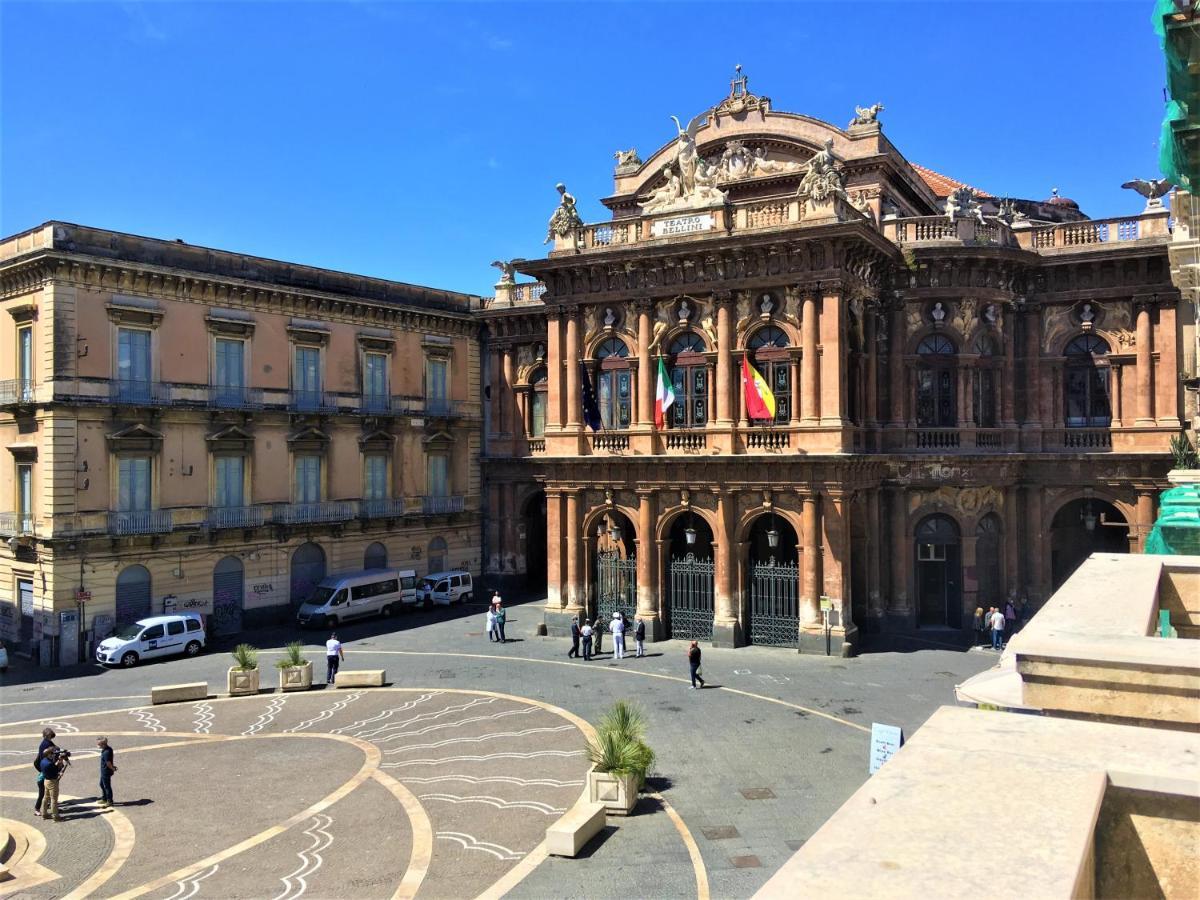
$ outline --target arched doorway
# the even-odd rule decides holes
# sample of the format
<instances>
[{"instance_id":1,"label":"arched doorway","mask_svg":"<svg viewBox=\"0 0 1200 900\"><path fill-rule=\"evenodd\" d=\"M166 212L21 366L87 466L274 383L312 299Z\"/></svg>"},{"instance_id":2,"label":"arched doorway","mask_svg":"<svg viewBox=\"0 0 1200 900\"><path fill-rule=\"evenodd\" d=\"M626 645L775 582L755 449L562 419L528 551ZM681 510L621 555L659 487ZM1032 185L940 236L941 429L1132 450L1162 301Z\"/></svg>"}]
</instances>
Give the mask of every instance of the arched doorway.
<instances>
[{"instance_id":1,"label":"arched doorway","mask_svg":"<svg viewBox=\"0 0 1200 900\"><path fill-rule=\"evenodd\" d=\"M798 542L796 534L790 523L777 515L767 514L755 520L748 539L749 639L751 643L778 646L797 647L799 638L799 591Z\"/></svg>"},{"instance_id":2,"label":"arched doorway","mask_svg":"<svg viewBox=\"0 0 1200 900\"><path fill-rule=\"evenodd\" d=\"M547 536L546 527L547 507L545 493L539 490L526 501L521 518L523 533L525 568L525 585L530 591L539 593L544 592L547 581Z\"/></svg>"},{"instance_id":3,"label":"arched doorway","mask_svg":"<svg viewBox=\"0 0 1200 900\"><path fill-rule=\"evenodd\" d=\"M1051 568L1053 589L1057 590L1092 553L1125 553L1129 551L1129 529L1125 518L1114 505L1098 498L1080 498L1064 505L1055 515L1051 527Z\"/></svg>"},{"instance_id":4,"label":"arched doorway","mask_svg":"<svg viewBox=\"0 0 1200 900\"><path fill-rule=\"evenodd\" d=\"M116 625L119 629L151 614L151 575L145 567L140 565L131 565L122 570L118 576L116 583Z\"/></svg>"},{"instance_id":5,"label":"arched doorway","mask_svg":"<svg viewBox=\"0 0 1200 900\"><path fill-rule=\"evenodd\" d=\"M986 609L993 605L999 607L1004 599L1005 593L1001 569L1001 561L1003 538L1000 520L994 513L989 513L980 519L976 528L976 605Z\"/></svg>"},{"instance_id":6,"label":"arched doorway","mask_svg":"<svg viewBox=\"0 0 1200 900\"><path fill-rule=\"evenodd\" d=\"M919 361L916 371L916 418L918 427L954 427L957 423L956 398L955 392L957 349L948 338L940 334L932 334L923 339L917 347Z\"/></svg>"},{"instance_id":7,"label":"arched doorway","mask_svg":"<svg viewBox=\"0 0 1200 900\"><path fill-rule=\"evenodd\" d=\"M240 559L233 556L226 556L215 565L213 575L213 609L211 631L214 636L226 636L239 633L242 629L242 622L244 603L244 568Z\"/></svg>"},{"instance_id":8,"label":"arched doorway","mask_svg":"<svg viewBox=\"0 0 1200 900\"><path fill-rule=\"evenodd\" d=\"M630 623L636 615L637 588L636 534L628 517L615 509L604 513L597 521L593 538L588 545L594 547L595 607L597 617L602 621L609 622L614 612L621 612Z\"/></svg>"},{"instance_id":9,"label":"arched doorway","mask_svg":"<svg viewBox=\"0 0 1200 900\"><path fill-rule=\"evenodd\" d=\"M299 546L292 555L289 600L294 609L308 599L314 589L326 575L326 561L325 554L321 547L311 542Z\"/></svg>"},{"instance_id":10,"label":"arched doorway","mask_svg":"<svg viewBox=\"0 0 1200 900\"><path fill-rule=\"evenodd\" d=\"M708 523L700 516L688 513L676 518L670 529L667 572L668 619L667 625L671 639L711 640L714 611L714 580L713 535Z\"/></svg>"},{"instance_id":11,"label":"arched doorway","mask_svg":"<svg viewBox=\"0 0 1200 900\"><path fill-rule=\"evenodd\" d=\"M379 542L374 542L367 547L364 553L364 569L382 569L387 568L388 560L388 554L386 546Z\"/></svg>"},{"instance_id":12,"label":"arched doorway","mask_svg":"<svg viewBox=\"0 0 1200 900\"><path fill-rule=\"evenodd\" d=\"M960 536L957 524L948 516L937 514L923 519L916 528L914 537L916 562L915 567L916 590L918 601L918 626L959 628L961 624L961 569Z\"/></svg>"}]
</instances>

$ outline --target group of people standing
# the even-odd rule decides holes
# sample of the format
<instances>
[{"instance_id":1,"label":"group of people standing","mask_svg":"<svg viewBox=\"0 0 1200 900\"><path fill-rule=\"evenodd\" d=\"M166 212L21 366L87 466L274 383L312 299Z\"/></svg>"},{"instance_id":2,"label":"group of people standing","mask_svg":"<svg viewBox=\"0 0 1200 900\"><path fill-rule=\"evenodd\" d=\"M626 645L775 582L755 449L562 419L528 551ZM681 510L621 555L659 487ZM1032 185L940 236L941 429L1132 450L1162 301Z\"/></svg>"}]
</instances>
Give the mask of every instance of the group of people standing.
<instances>
[{"instance_id":1,"label":"group of people standing","mask_svg":"<svg viewBox=\"0 0 1200 900\"><path fill-rule=\"evenodd\" d=\"M606 628L613 634L613 659L624 659L626 647L626 634L629 629L624 614L615 610L607 626L598 616L594 621L580 616L573 616L570 623L571 647L567 654L569 658L580 658L590 660L601 652L603 634ZM633 630L636 657L644 657L645 622L639 617L634 621Z\"/></svg>"},{"instance_id":2,"label":"group of people standing","mask_svg":"<svg viewBox=\"0 0 1200 900\"><path fill-rule=\"evenodd\" d=\"M502 604L502 598L498 593L494 593L487 614L486 623L488 639L493 642L507 643L505 633L506 613Z\"/></svg>"},{"instance_id":3,"label":"group of people standing","mask_svg":"<svg viewBox=\"0 0 1200 900\"><path fill-rule=\"evenodd\" d=\"M59 783L70 764L71 752L58 747L55 741L56 733L48 727L43 730L34 765L36 771L37 797L33 812L35 816L57 822L62 821L59 809ZM97 742L100 769L99 776L100 797L97 805L104 811L113 807L112 776L117 770L114 752L105 737L98 737Z\"/></svg>"},{"instance_id":4,"label":"group of people standing","mask_svg":"<svg viewBox=\"0 0 1200 900\"><path fill-rule=\"evenodd\" d=\"M1005 603L1002 610L994 605L986 610L978 606L974 614L974 626L977 646L982 646L986 644L989 632L991 639L991 649L1000 651L1028 618L1028 608L1027 601L1010 597Z\"/></svg>"}]
</instances>

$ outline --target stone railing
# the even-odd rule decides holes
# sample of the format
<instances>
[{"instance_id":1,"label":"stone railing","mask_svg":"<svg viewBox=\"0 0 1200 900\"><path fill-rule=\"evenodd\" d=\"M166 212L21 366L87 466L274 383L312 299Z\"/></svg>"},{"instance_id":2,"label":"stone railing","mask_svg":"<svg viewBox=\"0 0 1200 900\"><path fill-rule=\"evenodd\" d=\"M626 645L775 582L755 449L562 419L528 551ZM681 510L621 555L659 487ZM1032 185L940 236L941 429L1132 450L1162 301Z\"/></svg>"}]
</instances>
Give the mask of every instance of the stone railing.
<instances>
[{"instance_id":1,"label":"stone railing","mask_svg":"<svg viewBox=\"0 0 1200 900\"><path fill-rule=\"evenodd\" d=\"M638 242L641 224L640 219L625 219L584 226L581 235L581 249L590 249L619 246Z\"/></svg>"},{"instance_id":2,"label":"stone railing","mask_svg":"<svg viewBox=\"0 0 1200 900\"><path fill-rule=\"evenodd\" d=\"M698 452L705 449L707 445L706 434L702 431L678 430L680 431L668 431L665 436L665 446L668 451Z\"/></svg>"},{"instance_id":3,"label":"stone railing","mask_svg":"<svg viewBox=\"0 0 1200 900\"><path fill-rule=\"evenodd\" d=\"M545 453L546 449L546 442L544 438L530 438L528 441L529 454L534 455L541 455Z\"/></svg>"},{"instance_id":4,"label":"stone railing","mask_svg":"<svg viewBox=\"0 0 1200 900\"><path fill-rule=\"evenodd\" d=\"M947 242L966 244L990 244L1004 246L1016 246L1017 241L1008 225L998 219L959 218L952 221L945 216L925 216L897 219L884 219L883 232L886 237L900 244L942 243Z\"/></svg>"},{"instance_id":5,"label":"stone railing","mask_svg":"<svg viewBox=\"0 0 1200 900\"><path fill-rule=\"evenodd\" d=\"M744 431L746 450L761 450L772 451L790 448L790 432L772 429Z\"/></svg>"},{"instance_id":6,"label":"stone railing","mask_svg":"<svg viewBox=\"0 0 1200 900\"><path fill-rule=\"evenodd\" d=\"M978 449L998 450L1003 447L1003 436L1004 432L1000 429L982 429L974 431L974 444Z\"/></svg>"},{"instance_id":7,"label":"stone railing","mask_svg":"<svg viewBox=\"0 0 1200 900\"><path fill-rule=\"evenodd\" d=\"M751 230L761 228L781 226L798 220L799 201L787 199L778 199L747 204L737 208L735 215L736 228Z\"/></svg>"},{"instance_id":8,"label":"stone railing","mask_svg":"<svg viewBox=\"0 0 1200 900\"><path fill-rule=\"evenodd\" d=\"M208 507L205 517L205 524L210 530L260 527L271 519L271 508L265 505L253 505L251 506L225 507Z\"/></svg>"},{"instance_id":9,"label":"stone railing","mask_svg":"<svg viewBox=\"0 0 1200 900\"><path fill-rule=\"evenodd\" d=\"M546 290L546 285L541 282L515 284L512 289L512 294L513 302L522 303L527 303L539 301Z\"/></svg>"},{"instance_id":10,"label":"stone railing","mask_svg":"<svg viewBox=\"0 0 1200 900\"><path fill-rule=\"evenodd\" d=\"M1066 449L1073 449L1090 450L1094 449L1107 450L1112 448L1112 438L1111 431L1106 428L1065 428L1060 432L1061 436L1060 446Z\"/></svg>"},{"instance_id":11,"label":"stone railing","mask_svg":"<svg viewBox=\"0 0 1200 900\"><path fill-rule=\"evenodd\" d=\"M630 442L628 434L616 432L598 432L591 436L592 451L622 452L629 449Z\"/></svg>"},{"instance_id":12,"label":"stone railing","mask_svg":"<svg viewBox=\"0 0 1200 900\"><path fill-rule=\"evenodd\" d=\"M1064 223L1045 226L1018 225L1013 229L1022 248L1040 250L1070 249L1090 246L1129 242L1168 235L1167 222L1168 212L1164 210L1150 210L1139 217L1127 217Z\"/></svg>"},{"instance_id":13,"label":"stone railing","mask_svg":"<svg viewBox=\"0 0 1200 900\"><path fill-rule=\"evenodd\" d=\"M915 429L910 432L910 438L913 446L918 449L934 449L938 450L957 449L960 445L960 432L955 429Z\"/></svg>"},{"instance_id":14,"label":"stone railing","mask_svg":"<svg viewBox=\"0 0 1200 900\"><path fill-rule=\"evenodd\" d=\"M422 497L422 514L427 516L432 515L445 515L464 512L465 506L465 498L461 495L427 495Z\"/></svg>"},{"instance_id":15,"label":"stone railing","mask_svg":"<svg viewBox=\"0 0 1200 900\"><path fill-rule=\"evenodd\" d=\"M171 509L162 509L158 510L126 511L109 512L108 517L108 532L115 535L131 535L165 533L172 530L173 522L173 514Z\"/></svg>"},{"instance_id":16,"label":"stone railing","mask_svg":"<svg viewBox=\"0 0 1200 900\"><path fill-rule=\"evenodd\" d=\"M402 517L405 513L405 506L403 498L380 498L376 499L366 499L359 501L359 517L365 519Z\"/></svg>"}]
</instances>

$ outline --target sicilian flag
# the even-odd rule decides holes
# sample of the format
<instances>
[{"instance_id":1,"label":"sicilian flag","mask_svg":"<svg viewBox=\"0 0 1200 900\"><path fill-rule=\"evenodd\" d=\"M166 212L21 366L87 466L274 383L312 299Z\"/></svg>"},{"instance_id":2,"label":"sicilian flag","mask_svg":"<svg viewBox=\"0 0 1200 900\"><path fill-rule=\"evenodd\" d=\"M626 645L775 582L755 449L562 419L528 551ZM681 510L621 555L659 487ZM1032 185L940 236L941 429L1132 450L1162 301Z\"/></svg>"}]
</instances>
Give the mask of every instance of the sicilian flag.
<instances>
[{"instance_id":1,"label":"sicilian flag","mask_svg":"<svg viewBox=\"0 0 1200 900\"><path fill-rule=\"evenodd\" d=\"M675 401L675 394L662 357L658 357L658 368L655 401L655 426L659 429L664 429L666 420L666 413Z\"/></svg>"},{"instance_id":2,"label":"sicilian flag","mask_svg":"<svg viewBox=\"0 0 1200 900\"><path fill-rule=\"evenodd\" d=\"M747 414L750 419L774 420L776 412L776 402L773 394L762 375L748 363L748 358L744 353L742 369L742 376Z\"/></svg>"}]
</instances>

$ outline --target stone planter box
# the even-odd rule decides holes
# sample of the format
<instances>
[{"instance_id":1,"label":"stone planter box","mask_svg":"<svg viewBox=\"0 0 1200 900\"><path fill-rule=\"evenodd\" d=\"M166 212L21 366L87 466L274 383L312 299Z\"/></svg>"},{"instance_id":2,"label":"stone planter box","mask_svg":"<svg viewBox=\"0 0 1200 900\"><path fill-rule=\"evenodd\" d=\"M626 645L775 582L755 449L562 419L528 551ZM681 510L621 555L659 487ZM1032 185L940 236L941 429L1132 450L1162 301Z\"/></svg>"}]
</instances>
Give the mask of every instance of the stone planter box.
<instances>
[{"instance_id":1,"label":"stone planter box","mask_svg":"<svg viewBox=\"0 0 1200 900\"><path fill-rule=\"evenodd\" d=\"M637 803L638 797L638 777L634 775L617 775L592 769L588 774L588 797L590 802L602 803L607 814L616 815L628 815Z\"/></svg>"},{"instance_id":2,"label":"stone planter box","mask_svg":"<svg viewBox=\"0 0 1200 900\"><path fill-rule=\"evenodd\" d=\"M311 661L305 661L303 665L279 669L279 684L280 690L285 692L311 689L313 668Z\"/></svg>"},{"instance_id":3,"label":"stone planter box","mask_svg":"<svg viewBox=\"0 0 1200 900\"><path fill-rule=\"evenodd\" d=\"M239 696L254 695L259 692L260 684L260 673L258 668L245 670L232 666L228 671L228 692L230 696Z\"/></svg>"},{"instance_id":4,"label":"stone planter box","mask_svg":"<svg viewBox=\"0 0 1200 900\"><path fill-rule=\"evenodd\" d=\"M1167 478L1169 482L1176 485L1200 483L1200 469L1172 469L1167 474Z\"/></svg>"}]
</instances>

